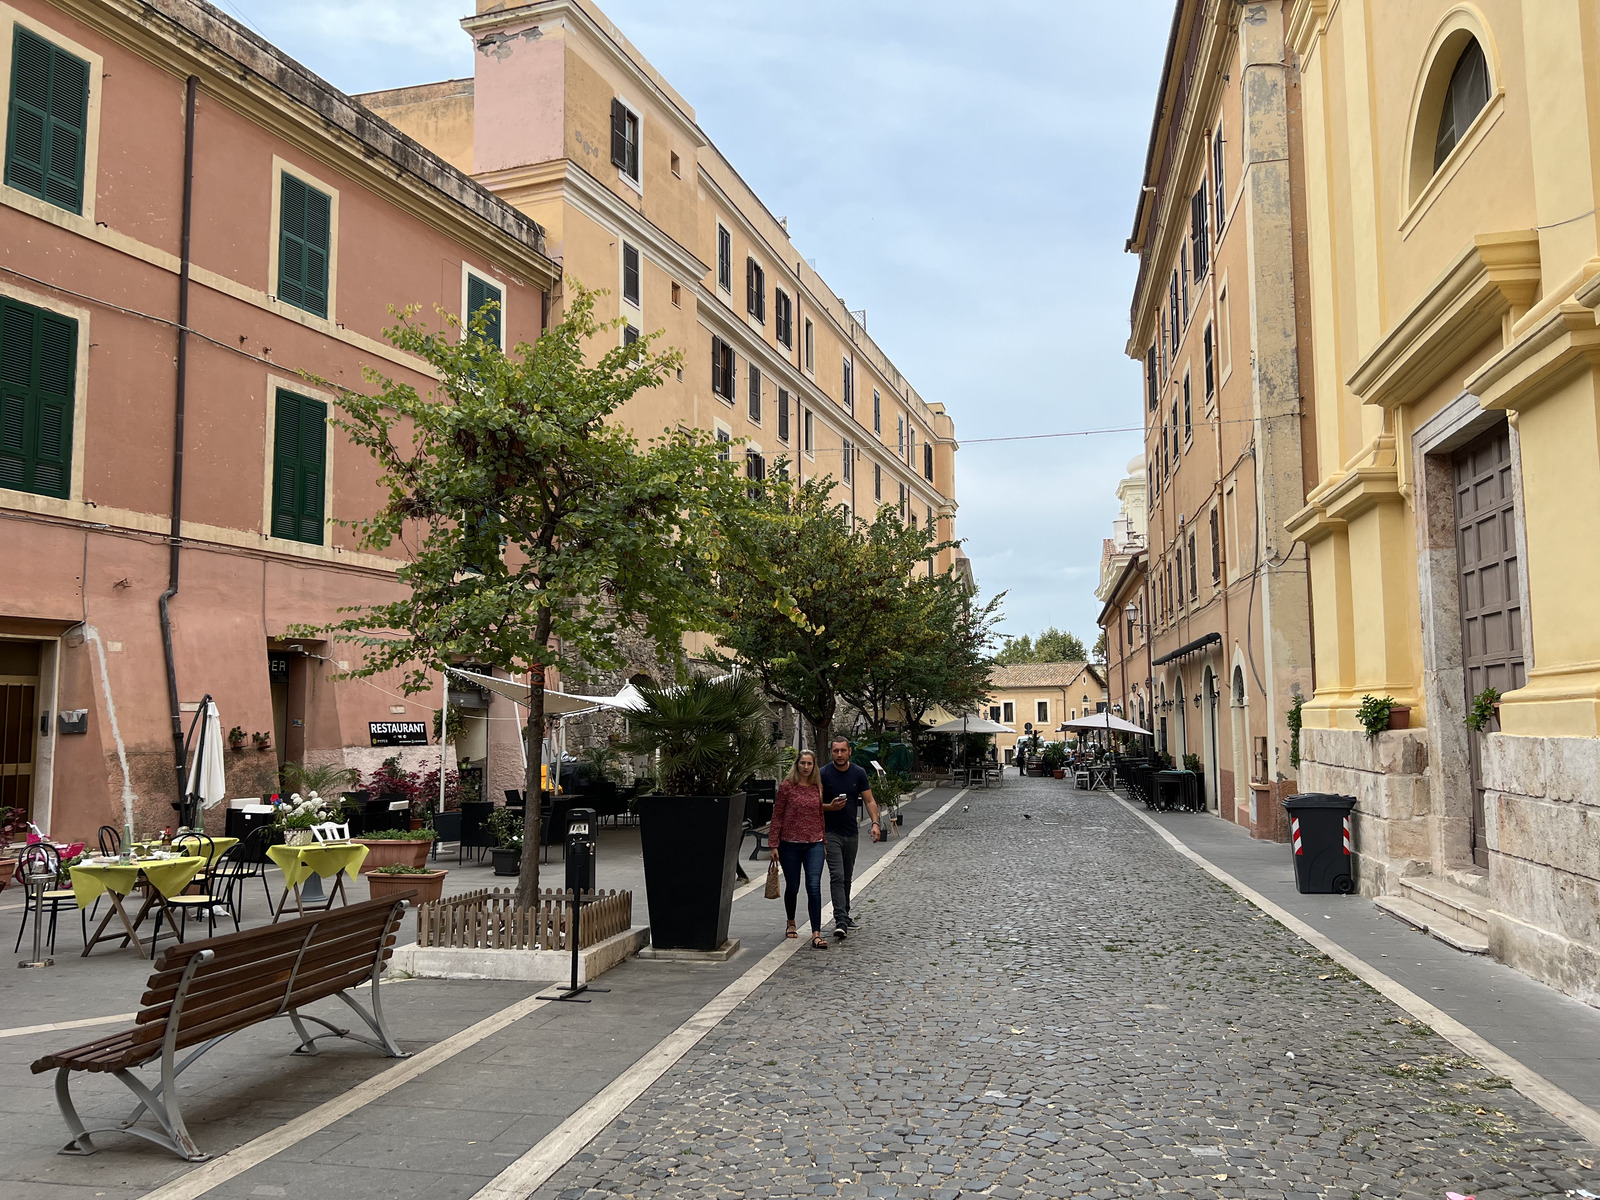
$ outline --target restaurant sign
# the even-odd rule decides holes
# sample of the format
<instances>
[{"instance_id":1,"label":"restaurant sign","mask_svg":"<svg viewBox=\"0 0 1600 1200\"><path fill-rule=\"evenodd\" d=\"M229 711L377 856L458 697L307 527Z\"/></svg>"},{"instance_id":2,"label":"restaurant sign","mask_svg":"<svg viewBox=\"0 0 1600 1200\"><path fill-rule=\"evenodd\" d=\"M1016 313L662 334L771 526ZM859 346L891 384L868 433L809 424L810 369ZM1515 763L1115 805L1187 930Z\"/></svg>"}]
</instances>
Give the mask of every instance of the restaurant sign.
<instances>
[{"instance_id":1,"label":"restaurant sign","mask_svg":"<svg viewBox=\"0 0 1600 1200\"><path fill-rule=\"evenodd\" d=\"M428 744L428 730L425 722L386 721L369 722L370 736L370 744L374 747L419 746Z\"/></svg>"}]
</instances>

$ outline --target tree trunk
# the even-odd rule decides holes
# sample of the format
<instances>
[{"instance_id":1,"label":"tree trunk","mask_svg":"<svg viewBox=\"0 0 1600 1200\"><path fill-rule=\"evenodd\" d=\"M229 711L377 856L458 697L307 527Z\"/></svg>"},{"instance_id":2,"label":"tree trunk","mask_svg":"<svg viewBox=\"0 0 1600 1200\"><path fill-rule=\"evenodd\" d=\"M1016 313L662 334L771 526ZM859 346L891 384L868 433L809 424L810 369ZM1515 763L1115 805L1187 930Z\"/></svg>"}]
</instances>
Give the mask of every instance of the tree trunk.
<instances>
[{"instance_id":1,"label":"tree trunk","mask_svg":"<svg viewBox=\"0 0 1600 1200\"><path fill-rule=\"evenodd\" d=\"M544 688L545 672L544 666L534 666L531 672L531 685L524 736L527 744L524 797L526 802L523 847L520 863L516 899L518 907L533 908L539 892L539 867L543 797L541 783L543 752Z\"/></svg>"}]
</instances>

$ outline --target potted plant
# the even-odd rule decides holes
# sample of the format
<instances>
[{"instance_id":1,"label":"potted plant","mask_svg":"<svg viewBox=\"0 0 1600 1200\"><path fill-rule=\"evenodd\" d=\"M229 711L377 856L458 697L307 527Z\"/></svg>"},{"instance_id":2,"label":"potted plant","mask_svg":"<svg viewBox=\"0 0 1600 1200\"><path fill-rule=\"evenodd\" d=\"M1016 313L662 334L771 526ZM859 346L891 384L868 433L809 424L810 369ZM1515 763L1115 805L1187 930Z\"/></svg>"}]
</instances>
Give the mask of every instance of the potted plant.
<instances>
[{"instance_id":1,"label":"potted plant","mask_svg":"<svg viewBox=\"0 0 1600 1200\"><path fill-rule=\"evenodd\" d=\"M236 725L230 729L227 736L230 748L236 751L241 751L246 740L246 735L240 726Z\"/></svg>"},{"instance_id":2,"label":"potted plant","mask_svg":"<svg viewBox=\"0 0 1600 1200\"><path fill-rule=\"evenodd\" d=\"M263 752L267 751L271 749L271 734L266 732L256 731L251 736L256 749Z\"/></svg>"},{"instance_id":3,"label":"potted plant","mask_svg":"<svg viewBox=\"0 0 1600 1200\"><path fill-rule=\"evenodd\" d=\"M431 870L402 864L392 864L364 874L368 881L370 897L375 900L389 898L398 893L414 889L418 893L413 903L420 905L437 901L441 898L443 882L449 872L444 869Z\"/></svg>"},{"instance_id":4,"label":"potted plant","mask_svg":"<svg viewBox=\"0 0 1600 1200\"><path fill-rule=\"evenodd\" d=\"M291 846L309 845L315 841L312 826L323 824L334 819L335 807L321 798L315 791L306 796L294 792L287 801L282 800L276 801L273 825L284 834L284 844Z\"/></svg>"},{"instance_id":5,"label":"potted plant","mask_svg":"<svg viewBox=\"0 0 1600 1200\"><path fill-rule=\"evenodd\" d=\"M393 828L374 831L352 840L368 847L369 852L359 872L365 874L397 864L423 869L436 835L433 829L414 830Z\"/></svg>"},{"instance_id":6,"label":"potted plant","mask_svg":"<svg viewBox=\"0 0 1600 1200\"><path fill-rule=\"evenodd\" d=\"M1063 743L1052 742L1044 746L1040 756L1042 769L1049 772L1056 779L1063 779L1065 775L1065 747Z\"/></svg>"},{"instance_id":7,"label":"potted plant","mask_svg":"<svg viewBox=\"0 0 1600 1200\"><path fill-rule=\"evenodd\" d=\"M491 848L493 871L496 876L513 877L519 875L523 841L523 817L504 807L496 807L487 817L487 824L494 839L494 844Z\"/></svg>"},{"instance_id":8,"label":"potted plant","mask_svg":"<svg viewBox=\"0 0 1600 1200\"><path fill-rule=\"evenodd\" d=\"M1363 695L1355 717L1370 740L1376 740L1379 734L1387 730L1403 730L1409 728L1409 707L1401 705L1391 696L1378 697L1369 694Z\"/></svg>"},{"instance_id":9,"label":"potted plant","mask_svg":"<svg viewBox=\"0 0 1600 1200\"><path fill-rule=\"evenodd\" d=\"M640 688L646 707L630 714L630 752L651 755L656 764L658 792L637 799L652 942L657 949L717 950L727 939L738 849L741 841L745 798L736 783L752 777L772 778L782 761L782 749L771 742L769 710L752 676L740 674L716 680L695 677L682 687Z\"/></svg>"},{"instance_id":10,"label":"potted plant","mask_svg":"<svg viewBox=\"0 0 1600 1200\"><path fill-rule=\"evenodd\" d=\"M27 824L26 812L21 807L0 806L0 892L13 880L20 855L10 849L13 844L24 840Z\"/></svg>"}]
</instances>

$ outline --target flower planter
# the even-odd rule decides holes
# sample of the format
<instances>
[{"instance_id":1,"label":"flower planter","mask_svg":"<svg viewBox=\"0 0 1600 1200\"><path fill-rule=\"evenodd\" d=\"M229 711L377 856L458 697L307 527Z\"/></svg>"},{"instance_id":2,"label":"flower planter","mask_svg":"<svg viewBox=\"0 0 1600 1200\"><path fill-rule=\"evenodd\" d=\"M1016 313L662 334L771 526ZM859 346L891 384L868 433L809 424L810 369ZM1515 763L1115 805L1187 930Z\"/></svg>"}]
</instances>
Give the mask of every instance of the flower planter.
<instances>
[{"instance_id":1,"label":"flower planter","mask_svg":"<svg viewBox=\"0 0 1600 1200\"><path fill-rule=\"evenodd\" d=\"M1053 770L1053 777L1057 780L1063 780L1065 777L1065 770L1062 768L1057 768Z\"/></svg>"},{"instance_id":2,"label":"flower planter","mask_svg":"<svg viewBox=\"0 0 1600 1200\"><path fill-rule=\"evenodd\" d=\"M490 851L494 875L505 877L516 877L520 871L521 848L492 847Z\"/></svg>"},{"instance_id":3,"label":"flower planter","mask_svg":"<svg viewBox=\"0 0 1600 1200\"><path fill-rule=\"evenodd\" d=\"M284 829L284 845L292 847L310 845L315 842L315 836L310 828L303 829Z\"/></svg>"},{"instance_id":4,"label":"flower planter","mask_svg":"<svg viewBox=\"0 0 1600 1200\"><path fill-rule=\"evenodd\" d=\"M426 820L420 816L411 816L408 820L408 828L413 831L419 830L423 828Z\"/></svg>"},{"instance_id":5,"label":"flower planter","mask_svg":"<svg viewBox=\"0 0 1600 1200\"><path fill-rule=\"evenodd\" d=\"M656 949L716 950L727 940L735 878L735 862L743 831L744 793L718 797L642 796L637 801L652 944Z\"/></svg>"},{"instance_id":6,"label":"flower planter","mask_svg":"<svg viewBox=\"0 0 1600 1200\"><path fill-rule=\"evenodd\" d=\"M418 892L412 903L417 906L440 900L444 879L450 873L446 870L438 870L420 874L394 874L364 873L369 885L370 897L375 900L391 898L400 893L413 890Z\"/></svg>"},{"instance_id":7,"label":"flower planter","mask_svg":"<svg viewBox=\"0 0 1600 1200\"><path fill-rule=\"evenodd\" d=\"M1392 730L1405 730L1410 728L1410 707L1394 706L1389 712L1387 729Z\"/></svg>"},{"instance_id":8,"label":"flower planter","mask_svg":"<svg viewBox=\"0 0 1600 1200\"><path fill-rule=\"evenodd\" d=\"M19 859L8 857L0 857L0 893L13 881Z\"/></svg>"},{"instance_id":9,"label":"flower planter","mask_svg":"<svg viewBox=\"0 0 1600 1200\"><path fill-rule=\"evenodd\" d=\"M425 866L431 842L420 840L354 838L354 841L369 848L369 852L360 870L360 874L367 874L379 868L392 865L403 865L420 868Z\"/></svg>"}]
</instances>

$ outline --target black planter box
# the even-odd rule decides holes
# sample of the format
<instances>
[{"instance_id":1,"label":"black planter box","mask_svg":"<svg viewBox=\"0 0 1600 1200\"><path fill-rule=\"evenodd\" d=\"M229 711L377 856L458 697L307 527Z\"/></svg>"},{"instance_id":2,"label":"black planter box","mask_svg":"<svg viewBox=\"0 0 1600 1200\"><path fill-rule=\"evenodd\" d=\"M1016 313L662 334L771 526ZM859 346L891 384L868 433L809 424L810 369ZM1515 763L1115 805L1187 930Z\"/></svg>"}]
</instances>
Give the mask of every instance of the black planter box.
<instances>
[{"instance_id":1,"label":"black planter box","mask_svg":"<svg viewBox=\"0 0 1600 1200\"><path fill-rule=\"evenodd\" d=\"M493 872L495 876L516 877L520 871L521 848L492 847L490 851L493 867Z\"/></svg>"},{"instance_id":2,"label":"black planter box","mask_svg":"<svg viewBox=\"0 0 1600 1200\"><path fill-rule=\"evenodd\" d=\"M735 879L735 861L743 833L744 793L731 796L707 797L642 796L636 802L641 828L641 842L652 943L656 949L713 951L727 941Z\"/></svg>"}]
</instances>

